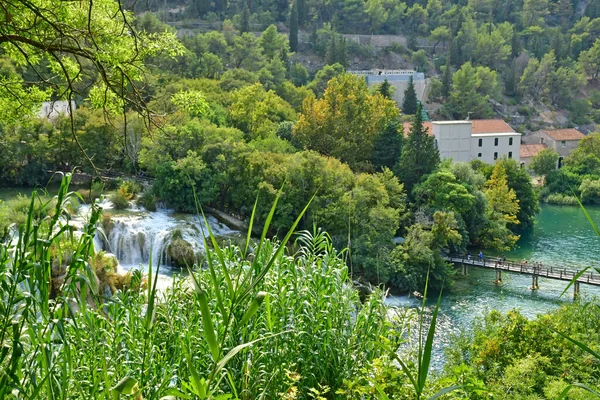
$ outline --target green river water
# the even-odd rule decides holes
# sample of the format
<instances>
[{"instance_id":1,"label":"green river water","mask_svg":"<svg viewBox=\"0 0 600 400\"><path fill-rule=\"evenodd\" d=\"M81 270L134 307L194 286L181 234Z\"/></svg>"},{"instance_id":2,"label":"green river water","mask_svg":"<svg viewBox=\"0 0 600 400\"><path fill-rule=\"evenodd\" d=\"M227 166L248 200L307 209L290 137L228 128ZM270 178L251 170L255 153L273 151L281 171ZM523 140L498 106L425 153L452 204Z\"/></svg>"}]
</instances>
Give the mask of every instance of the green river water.
<instances>
[{"instance_id":1,"label":"green river water","mask_svg":"<svg viewBox=\"0 0 600 400\"><path fill-rule=\"evenodd\" d=\"M503 272L503 286L494 285L495 271L478 268L470 268L468 277L457 275L453 280L451 287L445 290L442 299L438 328L436 332L436 349L434 363L439 366L443 357L443 348L447 347L453 335L459 334L463 330L469 330L476 318L493 309L505 312L514 309L518 309L529 318L534 318L537 314L551 311L559 307L562 303L572 301L572 290L560 297L568 282L539 278L540 291L530 291L531 277L524 275ZM546 266L558 266L573 269L580 269L589 265L600 266L600 237L596 236L580 207L543 205L534 228L522 235L516 250L506 253L506 258L520 260L524 258L529 262L540 261ZM416 307L420 304L418 300L405 296L395 296L388 298L388 304ZM600 296L600 288L581 284L581 293L583 297ZM597 226L600 226L600 207L588 207L588 211ZM430 299L428 304L433 305L437 299ZM486 254L493 257L498 254Z\"/></svg>"}]
</instances>

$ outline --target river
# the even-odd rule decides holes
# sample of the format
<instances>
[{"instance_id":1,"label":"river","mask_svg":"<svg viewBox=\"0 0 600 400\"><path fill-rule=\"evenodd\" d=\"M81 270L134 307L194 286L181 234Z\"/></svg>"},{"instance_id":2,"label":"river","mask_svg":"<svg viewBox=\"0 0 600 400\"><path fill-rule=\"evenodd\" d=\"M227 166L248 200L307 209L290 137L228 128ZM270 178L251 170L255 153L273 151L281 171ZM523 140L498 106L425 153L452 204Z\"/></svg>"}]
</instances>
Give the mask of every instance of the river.
<instances>
[{"instance_id":1,"label":"river","mask_svg":"<svg viewBox=\"0 0 600 400\"><path fill-rule=\"evenodd\" d=\"M468 276L456 275L448 288L444 291L441 303L439 322L436 332L436 350L434 354L434 364L438 366L442 364L443 350L450 343L452 336L470 328L476 318L493 309L503 312L518 308L526 317L533 318L538 314L549 312L559 307L564 302L572 301L572 290L561 296L568 283L539 277L539 291L530 291L531 277L524 275L503 272L503 285L494 285L495 271L479 268L470 268ZM541 261L546 266L558 266L577 269L590 265L600 266L600 238L594 232L580 207L548 205L542 204L534 227L522 235L515 250L505 254L508 259L526 259L530 262ZM387 299L388 304L415 307L421 305L417 299L404 296L394 296ZM600 296L600 288L581 284L582 297ZM597 225L600 225L600 207L588 207L588 212ZM430 298L427 305L430 310L437 300Z\"/></svg>"}]
</instances>

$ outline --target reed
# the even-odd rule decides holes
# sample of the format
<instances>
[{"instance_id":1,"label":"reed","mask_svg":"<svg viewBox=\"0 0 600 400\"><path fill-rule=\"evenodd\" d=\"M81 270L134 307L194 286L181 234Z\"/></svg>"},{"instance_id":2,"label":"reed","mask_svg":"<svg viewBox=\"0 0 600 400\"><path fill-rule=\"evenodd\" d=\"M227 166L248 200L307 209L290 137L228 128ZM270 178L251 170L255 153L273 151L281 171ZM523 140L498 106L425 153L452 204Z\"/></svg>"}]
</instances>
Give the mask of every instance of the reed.
<instances>
[{"instance_id":1,"label":"reed","mask_svg":"<svg viewBox=\"0 0 600 400\"><path fill-rule=\"evenodd\" d=\"M350 282L342 254L334 249L327 234L319 231L297 233L294 246L285 246L292 239L302 212L281 241L266 239L277 205L276 198L258 240L251 240L250 235L242 246L221 246L206 225L206 262L204 268L190 268L190 280L175 278L172 286L164 292L157 291L157 270L150 267L144 291L141 273L134 273L128 286L105 299L98 287L93 245L96 227L102 221L99 207L93 205L90 219L81 232L75 232L69 221L71 204L81 199L80 195L69 191L70 175L65 175L55 199L43 200L34 192L30 201L26 220L18 228L18 237L0 246L0 398L14 397L30 399L116 399L120 398L151 399L171 398L227 399L314 398L336 398L348 380L370 366L390 350L379 345L383 339L404 328L389 322L382 292L376 290L363 304ZM61 247L70 254L66 276L56 293L52 294L52 251L64 239L70 243ZM55 207L49 215L41 218L34 210L51 204Z\"/></svg>"}]
</instances>

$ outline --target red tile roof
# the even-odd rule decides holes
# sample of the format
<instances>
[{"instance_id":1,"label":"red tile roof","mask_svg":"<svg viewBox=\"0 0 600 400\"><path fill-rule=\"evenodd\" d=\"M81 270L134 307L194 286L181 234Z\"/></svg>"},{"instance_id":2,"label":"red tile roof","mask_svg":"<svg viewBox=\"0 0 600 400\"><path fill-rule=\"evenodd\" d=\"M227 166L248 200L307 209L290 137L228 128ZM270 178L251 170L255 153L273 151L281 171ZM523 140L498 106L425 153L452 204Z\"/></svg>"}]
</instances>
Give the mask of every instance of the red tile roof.
<instances>
[{"instance_id":1,"label":"red tile roof","mask_svg":"<svg viewBox=\"0 0 600 400\"><path fill-rule=\"evenodd\" d=\"M472 124L472 134L498 133L510 133L515 132L514 129L503 120L499 119L485 119L483 120L471 120Z\"/></svg>"},{"instance_id":2,"label":"red tile roof","mask_svg":"<svg viewBox=\"0 0 600 400\"><path fill-rule=\"evenodd\" d=\"M580 140L586 136L574 128L569 129L563 129L547 130L543 130L546 134L555 140L567 141L568 140Z\"/></svg>"},{"instance_id":3,"label":"red tile roof","mask_svg":"<svg viewBox=\"0 0 600 400\"><path fill-rule=\"evenodd\" d=\"M548 147L544 144L521 144L520 151L520 157L521 159L525 158L529 158L535 156L541 151Z\"/></svg>"},{"instance_id":4,"label":"red tile roof","mask_svg":"<svg viewBox=\"0 0 600 400\"><path fill-rule=\"evenodd\" d=\"M475 134L498 133L510 133L515 132L513 128L508 125L504 120L498 119L486 119L482 120L469 120L472 124L472 133ZM428 131L428 135L433 135L432 130L432 122L424 122L423 125ZM404 133L406 137L410 130L412 124L409 122L404 122Z\"/></svg>"}]
</instances>

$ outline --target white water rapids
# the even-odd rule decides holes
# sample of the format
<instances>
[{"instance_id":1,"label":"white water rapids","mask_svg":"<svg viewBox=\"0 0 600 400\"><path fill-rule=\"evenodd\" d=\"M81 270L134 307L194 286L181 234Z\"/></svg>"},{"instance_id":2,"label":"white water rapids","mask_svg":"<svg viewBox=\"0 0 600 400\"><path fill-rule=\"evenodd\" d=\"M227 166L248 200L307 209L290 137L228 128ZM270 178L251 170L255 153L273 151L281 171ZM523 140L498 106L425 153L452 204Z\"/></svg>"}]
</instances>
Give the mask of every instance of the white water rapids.
<instances>
[{"instance_id":1,"label":"white water rapids","mask_svg":"<svg viewBox=\"0 0 600 400\"><path fill-rule=\"evenodd\" d=\"M205 249L203 236L208 234L203 218L192 215L177 214L167 209L160 209L155 212L150 212L137 208L132 208L124 212L114 211L110 202L106 200L101 206L105 214L110 213L110 226L106 233L99 227L94 242L96 251L104 251L115 255L119 263L119 269L123 272L138 269L143 272L147 272L151 260L154 272L159 265L159 287L169 286L173 274L180 270L171 267L167 252L174 231L181 231L181 238L190 244L193 248L195 253L204 253ZM230 236L238 233L220 222L212 216L207 216L208 223L213 234L218 237ZM89 215L90 206L81 206L77 220L82 221Z\"/></svg>"}]
</instances>

